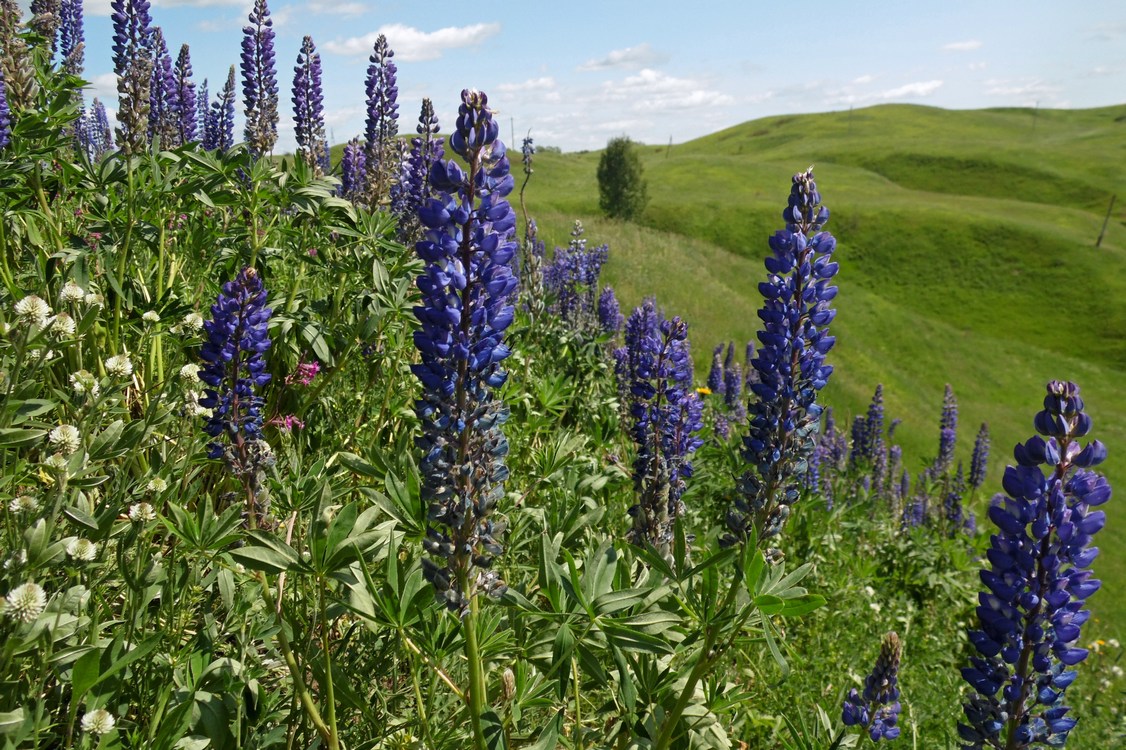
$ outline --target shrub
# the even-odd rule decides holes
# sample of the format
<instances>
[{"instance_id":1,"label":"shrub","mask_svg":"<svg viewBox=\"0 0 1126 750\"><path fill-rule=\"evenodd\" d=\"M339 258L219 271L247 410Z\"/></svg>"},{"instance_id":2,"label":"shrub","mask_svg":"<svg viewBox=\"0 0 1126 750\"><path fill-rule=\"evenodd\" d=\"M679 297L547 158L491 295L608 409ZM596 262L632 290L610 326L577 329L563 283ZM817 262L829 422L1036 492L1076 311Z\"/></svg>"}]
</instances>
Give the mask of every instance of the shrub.
<instances>
[{"instance_id":1,"label":"shrub","mask_svg":"<svg viewBox=\"0 0 1126 750\"><path fill-rule=\"evenodd\" d=\"M632 141L628 137L622 136L611 139L601 157L597 172L600 199L599 204L602 211L609 217L632 220L643 212L648 201L647 188L640 159Z\"/></svg>"}]
</instances>

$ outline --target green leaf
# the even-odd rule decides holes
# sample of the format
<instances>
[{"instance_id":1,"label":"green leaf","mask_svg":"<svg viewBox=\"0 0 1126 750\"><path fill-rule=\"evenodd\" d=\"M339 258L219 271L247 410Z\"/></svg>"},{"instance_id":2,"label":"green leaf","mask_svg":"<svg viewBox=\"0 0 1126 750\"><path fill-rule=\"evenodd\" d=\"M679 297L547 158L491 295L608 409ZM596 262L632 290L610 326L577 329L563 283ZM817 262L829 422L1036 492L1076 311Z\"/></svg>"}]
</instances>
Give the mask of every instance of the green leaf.
<instances>
[{"instance_id":1,"label":"green leaf","mask_svg":"<svg viewBox=\"0 0 1126 750\"><path fill-rule=\"evenodd\" d=\"M785 605L785 601L781 598L777 596L769 594L761 594L755 597L754 602L755 606L765 615L775 615L781 613Z\"/></svg>"},{"instance_id":2,"label":"green leaf","mask_svg":"<svg viewBox=\"0 0 1126 750\"><path fill-rule=\"evenodd\" d=\"M802 616L816 610L826 604L826 600L823 596L815 594L809 594L795 599L790 599L786 601L780 615L784 617Z\"/></svg>"},{"instance_id":3,"label":"green leaf","mask_svg":"<svg viewBox=\"0 0 1126 750\"><path fill-rule=\"evenodd\" d=\"M73 665L71 678L72 690L72 703L79 703L88 690L98 682L100 674L100 663L102 652L98 649L92 649L83 654Z\"/></svg>"},{"instance_id":4,"label":"green leaf","mask_svg":"<svg viewBox=\"0 0 1126 750\"><path fill-rule=\"evenodd\" d=\"M46 435L48 431L44 429L2 428L0 431L0 447L9 448L20 447L37 443L42 441Z\"/></svg>"},{"instance_id":5,"label":"green leaf","mask_svg":"<svg viewBox=\"0 0 1126 750\"><path fill-rule=\"evenodd\" d=\"M24 711L22 706L12 711L0 712L0 735L13 733L22 727L24 720Z\"/></svg>"},{"instance_id":6,"label":"green leaf","mask_svg":"<svg viewBox=\"0 0 1126 750\"><path fill-rule=\"evenodd\" d=\"M252 570L257 570L273 574L278 574L284 571L295 571L301 569L301 562L295 550L281 543L288 549L288 553L270 546L255 545L231 550L229 554L233 560Z\"/></svg>"}]
</instances>

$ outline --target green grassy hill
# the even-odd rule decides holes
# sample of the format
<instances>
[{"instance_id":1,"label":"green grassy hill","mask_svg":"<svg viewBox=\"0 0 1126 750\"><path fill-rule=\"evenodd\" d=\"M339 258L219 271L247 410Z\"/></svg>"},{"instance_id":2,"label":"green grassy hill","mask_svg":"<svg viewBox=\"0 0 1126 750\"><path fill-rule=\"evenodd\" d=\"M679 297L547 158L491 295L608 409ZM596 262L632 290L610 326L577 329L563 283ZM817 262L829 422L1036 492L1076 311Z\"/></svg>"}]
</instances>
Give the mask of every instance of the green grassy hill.
<instances>
[{"instance_id":1,"label":"green grassy hill","mask_svg":"<svg viewBox=\"0 0 1126 750\"><path fill-rule=\"evenodd\" d=\"M993 434L993 465L987 495L999 490L1001 471L1014 443L1027 438L1049 378L1078 381L1095 422L1095 435L1111 449L1105 471L1121 490L1107 508L1110 521L1099 541L1103 554L1094 567L1106 585L1092 602L1103 632L1126 634L1126 456L1126 145L1126 106L1080 111L985 110L951 111L908 105L888 105L850 112L755 120L682 145L641 148L652 201L637 225L599 219L595 153L540 154L526 200L549 246L565 244L573 219L585 221L589 242L608 242L612 251L603 278L615 286L625 308L652 294L666 311L688 319L700 379L715 344L732 339L742 345L758 331L758 289L767 237L780 226L791 174L814 163L819 188L833 215L828 227L838 237L837 345L829 359L837 367L824 399L844 415L863 411L877 382L885 386L888 417L905 420L897 434L908 467L916 470L935 453L943 384L952 383L960 402L960 455L967 463L976 427L988 420ZM1119 195L1102 247L1094 248L1112 194Z\"/></svg>"}]
</instances>

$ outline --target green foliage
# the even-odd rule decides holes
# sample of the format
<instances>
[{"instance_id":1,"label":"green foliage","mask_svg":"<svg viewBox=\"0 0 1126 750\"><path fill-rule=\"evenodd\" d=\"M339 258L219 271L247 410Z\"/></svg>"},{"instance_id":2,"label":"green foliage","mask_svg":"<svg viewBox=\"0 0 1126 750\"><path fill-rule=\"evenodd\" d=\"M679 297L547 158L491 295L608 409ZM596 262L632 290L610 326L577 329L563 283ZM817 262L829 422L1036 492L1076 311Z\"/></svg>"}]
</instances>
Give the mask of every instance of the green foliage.
<instances>
[{"instance_id":1,"label":"green foliage","mask_svg":"<svg viewBox=\"0 0 1126 750\"><path fill-rule=\"evenodd\" d=\"M609 217L631 221L643 213L648 202L648 186L644 177L642 164L635 145L627 136L611 138L599 160L597 174L599 198L599 205L603 213Z\"/></svg>"}]
</instances>

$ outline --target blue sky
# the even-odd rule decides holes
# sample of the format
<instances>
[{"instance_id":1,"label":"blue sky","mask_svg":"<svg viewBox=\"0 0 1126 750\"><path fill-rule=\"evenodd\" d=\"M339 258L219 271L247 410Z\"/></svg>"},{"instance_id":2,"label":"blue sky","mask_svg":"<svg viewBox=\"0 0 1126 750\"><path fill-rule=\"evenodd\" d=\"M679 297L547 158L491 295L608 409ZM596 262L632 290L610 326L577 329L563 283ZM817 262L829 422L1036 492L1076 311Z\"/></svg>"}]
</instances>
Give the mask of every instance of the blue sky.
<instances>
[{"instance_id":1,"label":"blue sky","mask_svg":"<svg viewBox=\"0 0 1126 750\"><path fill-rule=\"evenodd\" d=\"M623 134L647 143L681 142L751 119L768 115L839 110L888 102L910 102L950 108L1025 106L1080 108L1126 103L1126 4L1120 0L992 2L754 2L640 2L569 0L565 2L467 3L377 2L373 0L270 0L275 22L282 110L279 151L294 148L289 99L293 67L303 34L312 35L323 60L327 127L334 143L362 133L366 61L377 33L386 33L398 63L400 132L413 131L422 97L432 97L444 130L452 121L462 87L485 90L502 124L502 135L532 133L537 143L570 149L601 148L610 137ZM241 33L251 3L244 0L153 0L154 24L162 26L174 58L181 43L189 43L197 82L207 77L213 96L238 58ZM109 0L86 0L86 78L111 110L116 106L110 44Z\"/></svg>"}]
</instances>

